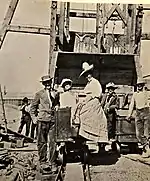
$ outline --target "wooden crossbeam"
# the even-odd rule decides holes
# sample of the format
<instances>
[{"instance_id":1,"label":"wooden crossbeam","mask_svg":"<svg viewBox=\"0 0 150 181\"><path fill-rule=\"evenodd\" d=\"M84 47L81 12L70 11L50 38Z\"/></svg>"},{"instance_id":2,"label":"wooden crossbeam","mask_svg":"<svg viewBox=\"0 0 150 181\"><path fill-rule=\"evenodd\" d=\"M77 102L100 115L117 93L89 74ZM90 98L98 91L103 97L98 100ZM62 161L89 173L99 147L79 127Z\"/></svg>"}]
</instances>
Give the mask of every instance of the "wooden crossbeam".
<instances>
[{"instance_id":1,"label":"wooden crossbeam","mask_svg":"<svg viewBox=\"0 0 150 181\"><path fill-rule=\"evenodd\" d=\"M141 39L144 40L150 40L150 32L148 33L142 33L142 35Z\"/></svg>"},{"instance_id":2,"label":"wooden crossbeam","mask_svg":"<svg viewBox=\"0 0 150 181\"><path fill-rule=\"evenodd\" d=\"M33 27L35 26L24 26L20 25L22 26L18 25L10 25L7 27L7 31L15 32L26 33L40 34L43 35L50 35L50 28L46 27L48 28L45 27L45 28L38 26Z\"/></svg>"},{"instance_id":3,"label":"wooden crossbeam","mask_svg":"<svg viewBox=\"0 0 150 181\"><path fill-rule=\"evenodd\" d=\"M24 33L38 34L45 35L50 35L50 28L46 27L42 28L44 27L38 26L30 26L14 25L10 25L7 27L7 31L13 32ZM142 34L142 40L150 40L150 32L145 32L143 33ZM90 33L86 32L83 34L96 35L95 33ZM82 32L81 32L77 32L75 33L82 34ZM107 35L109 34L104 34Z\"/></svg>"},{"instance_id":4,"label":"wooden crossbeam","mask_svg":"<svg viewBox=\"0 0 150 181\"><path fill-rule=\"evenodd\" d=\"M70 17L83 18L92 18L90 19L95 18L96 18L97 14L95 13L90 13L76 12L70 12L69 15ZM118 16L117 12L116 14L112 14L111 18L112 17L117 17Z\"/></svg>"},{"instance_id":5,"label":"wooden crossbeam","mask_svg":"<svg viewBox=\"0 0 150 181\"><path fill-rule=\"evenodd\" d=\"M2 24L2 28L0 30L0 49L1 47L3 42L6 35L7 29L9 24L10 24L14 14L16 8L19 1L20 0L11 0L10 4L6 13L4 20Z\"/></svg>"}]
</instances>

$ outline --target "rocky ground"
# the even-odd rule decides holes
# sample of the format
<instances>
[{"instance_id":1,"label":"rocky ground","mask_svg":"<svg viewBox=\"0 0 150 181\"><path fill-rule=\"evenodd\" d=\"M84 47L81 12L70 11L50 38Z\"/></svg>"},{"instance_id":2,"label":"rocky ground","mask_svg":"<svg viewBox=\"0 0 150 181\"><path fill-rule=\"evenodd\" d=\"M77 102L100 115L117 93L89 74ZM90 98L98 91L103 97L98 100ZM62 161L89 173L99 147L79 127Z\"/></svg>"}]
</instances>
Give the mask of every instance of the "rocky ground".
<instances>
[{"instance_id":1,"label":"rocky ground","mask_svg":"<svg viewBox=\"0 0 150 181\"><path fill-rule=\"evenodd\" d=\"M122 154L120 155L112 153L106 152L108 153L102 153L100 154L96 153L92 153L90 161L91 181L146 181L150 181L150 158L146 159L142 159L141 155L135 154ZM21 148L11 148L9 147L0 149L0 180L7 181L22 180L26 181L31 180L36 180L37 169L38 161L37 149L35 143L30 143L32 144L27 143ZM19 125L20 119L20 114L19 110L15 107L7 106L6 109L7 115L8 127L15 131L17 131ZM2 112L0 112L0 116L1 124L3 123L2 118Z\"/></svg>"},{"instance_id":2,"label":"rocky ground","mask_svg":"<svg viewBox=\"0 0 150 181\"><path fill-rule=\"evenodd\" d=\"M132 158L136 158L137 155L129 155L131 154L126 155L122 155L119 157L116 155L107 155L98 158L97 163L94 161L94 157L93 156L93 161L90 171L91 169L91 175L92 181L135 181L150 181L150 165L142 163L139 161L131 159Z\"/></svg>"}]
</instances>

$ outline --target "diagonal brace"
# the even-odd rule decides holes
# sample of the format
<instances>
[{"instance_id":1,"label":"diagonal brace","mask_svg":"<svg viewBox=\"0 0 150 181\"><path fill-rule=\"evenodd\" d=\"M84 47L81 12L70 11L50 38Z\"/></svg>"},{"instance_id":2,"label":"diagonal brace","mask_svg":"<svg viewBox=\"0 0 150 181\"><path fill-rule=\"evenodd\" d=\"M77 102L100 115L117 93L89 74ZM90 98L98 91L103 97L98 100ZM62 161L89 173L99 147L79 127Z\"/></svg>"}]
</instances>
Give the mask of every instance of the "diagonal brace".
<instances>
[{"instance_id":1,"label":"diagonal brace","mask_svg":"<svg viewBox=\"0 0 150 181\"><path fill-rule=\"evenodd\" d=\"M2 45L6 35L8 24L9 26L11 22L15 11L18 3L20 1L18 0L11 0L11 1L6 14L3 22L2 27L0 30L0 49Z\"/></svg>"}]
</instances>

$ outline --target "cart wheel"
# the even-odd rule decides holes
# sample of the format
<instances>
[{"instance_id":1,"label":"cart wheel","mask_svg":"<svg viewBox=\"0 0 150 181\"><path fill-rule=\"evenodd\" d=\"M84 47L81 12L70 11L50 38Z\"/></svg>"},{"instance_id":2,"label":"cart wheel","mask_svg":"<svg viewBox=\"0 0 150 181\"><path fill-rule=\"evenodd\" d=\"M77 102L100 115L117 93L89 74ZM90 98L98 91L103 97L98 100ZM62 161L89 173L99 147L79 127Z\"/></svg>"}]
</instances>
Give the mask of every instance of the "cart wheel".
<instances>
[{"instance_id":1,"label":"cart wheel","mask_svg":"<svg viewBox=\"0 0 150 181\"><path fill-rule=\"evenodd\" d=\"M128 145L130 152L131 153L137 153L138 149L138 144L134 143Z\"/></svg>"},{"instance_id":2,"label":"cart wheel","mask_svg":"<svg viewBox=\"0 0 150 181\"><path fill-rule=\"evenodd\" d=\"M63 165L67 164L66 163L66 154L65 145L63 148L62 146L58 152L57 159L58 164Z\"/></svg>"},{"instance_id":3,"label":"cart wheel","mask_svg":"<svg viewBox=\"0 0 150 181\"><path fill-rule=\"evenodd\" d=\"M120 153L120 145L116 142L112 142L111 147L112 151L114 151Z\"/></svg>"},{"instance_id":4,"label":"cart wheel","mask_svg":"<svg viewBox=\"0 0 150 181\"><path fill-rule=\"evenodd\" d=\"M83 164L87 165L86 164L88 163L89 157L89 151L87 145L83 150Z\"/></svg>"}]
</instances>

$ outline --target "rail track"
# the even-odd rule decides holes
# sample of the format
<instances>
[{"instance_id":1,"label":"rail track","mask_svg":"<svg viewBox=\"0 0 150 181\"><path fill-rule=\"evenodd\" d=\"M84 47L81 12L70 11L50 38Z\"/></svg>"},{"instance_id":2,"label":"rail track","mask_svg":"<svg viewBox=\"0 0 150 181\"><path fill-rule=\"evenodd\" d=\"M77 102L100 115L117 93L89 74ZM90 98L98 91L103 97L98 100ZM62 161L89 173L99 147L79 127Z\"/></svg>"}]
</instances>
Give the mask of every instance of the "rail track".
<instances>
[{"instance_id":1,"label":"rail track","mask_svg":"<svg viewBox=\"0 0 150 181\"><path fill-rule=\"evenodd\" d=\"M43 181L49 181L47 180L52 181L91 181L90 170L89 165L87 164L83 164L80 162L78 163L67 163L64 167L63 165L59 166L58 171L58 173L56 174L43 175L40 180Z\"/></svg>"}]
</instances>

